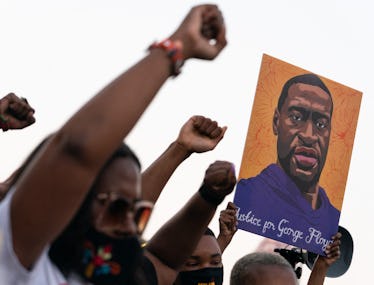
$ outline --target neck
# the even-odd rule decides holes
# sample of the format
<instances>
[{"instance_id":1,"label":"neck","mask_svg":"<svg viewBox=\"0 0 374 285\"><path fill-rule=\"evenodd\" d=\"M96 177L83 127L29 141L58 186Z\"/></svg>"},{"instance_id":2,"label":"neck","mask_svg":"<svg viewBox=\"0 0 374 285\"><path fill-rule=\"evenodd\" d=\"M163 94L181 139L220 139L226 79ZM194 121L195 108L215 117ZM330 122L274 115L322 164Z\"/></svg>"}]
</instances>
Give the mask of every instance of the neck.
<instances>
[{"instance_id":1,"label":"neck","mask_svg":"<svg viewBox=\"0 0 374 285\"><path fill-rule=\"evenodd\" d=\"M309 202L311 206L314 210L318 208L319 206L319 201L318 197L319 187L318 179L311 182L305 182L292 178L288 172L282 167L282 165L278 159L276 163L294 182L297 186L304 198Z\"/></svg>"},{"instance_id":2,"label":"neck","mask_svg":"<svg viewBox=\"0 0 374 285\"><path fill-rule=\"evenodd\" d=\"M300 189L302 194L304 197L310 204L313 210L317 209L319 207L318 192L318 185L317 185L313 187L315 189L309 189L313 191L304 191Z\"/></svg>"}]
</instances>

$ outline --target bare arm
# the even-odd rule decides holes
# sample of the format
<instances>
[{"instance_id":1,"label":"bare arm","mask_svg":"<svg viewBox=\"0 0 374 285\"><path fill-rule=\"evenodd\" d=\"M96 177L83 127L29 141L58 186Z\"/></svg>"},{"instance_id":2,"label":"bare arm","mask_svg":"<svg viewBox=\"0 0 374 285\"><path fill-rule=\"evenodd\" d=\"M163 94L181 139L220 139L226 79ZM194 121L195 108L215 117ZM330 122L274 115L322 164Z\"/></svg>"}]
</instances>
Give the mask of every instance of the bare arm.
<instances>
[{"instance_id":1,"label":"bare arm","mask_svg":"<svg viewBox=\"0 0 374 285\"><path fill-rule=\"evenodd\" d=\"M158 159L149 166L142 174L142 191L143 199L155 203L160 195L163 188L173 173L180 164L193 153L201 153L214 149L221 139L222 139L227 128L218 126L217 122L211 120L202 116L193 116L183 125L177 138Z\"/></svg>"},{"instance_id":2,"label":"bare arm","mask_svg":"<svg viewBox=\"0 0 374 285\"><path fill-rule=\"evenodd\" d=\"M164 51L159 49L153 49L149 54L128 70L115 79L74 114L61 129L56 132L38 154L31 165L17 183L11 206L11 214L14 250L20 261L27 268L31 267L42 251L44 247L58 235L71 219L79 207L100 169L113 150L119 145L129 132L162 85L170 75L170 60ZM191 10L176 32L172 35L170 39L182 42L184 58L198 57L212 60L223 48L222 42L215 46L210 45L208 39L201 34L201 26L210 22L202 17L207 10L218 9L211 5L202 5ZM144 80L145 73L148 79Z\"/></svg>"},{"instance_id":3,"label":"bare arm","mask_svg":"<svg viewBox=\"0 0 374 285\"><path fill-rule=\"evenodd\" d=\"M318 256L313 266L311 274L308 281L308 285L322 285L324 282L325 277L328 270L331 265L340 258L340 243L341 233L337 233L332 239L333 239L333 243L326 248L326 252L327 256Z\"/></svg>"},{"instance_id":4,"label":"bare arm","mask_svg":"<svg viewBox=\"0 0 374 285\"><path fill-rule=\"evenodd\" d=\"M147 255L155 266L159 280L159 284L166 284L174 281L180 267L187 258L191 255L197 244L207 227L216 210L217 204L210 202L199 193L196 193L176 215L158 230L156 234L152 237L147 246ZM225 161L217 161L210 165L206 172L203 184L212 196L222 199L232 191L236 183L235 172L232 164Z\"/></svg>"},{"instance_id":5,"label":"bare arm","mask_svg":"<svg viewBox=\"0 0 374 285\"><path fill-rule=\"evenodd\" d=\"M0 183L0 201L5 197L8 192L10 188L11 182L16 174L16 172L13 172L5 181L1 182Z\"/></svg>"},{"instance_id":6,"label":"bare arm","mask_svg":"<svg viewBox=\"0 0 374 285\"><path fill-rule=\"evenodd\" d=\"M220 212L219 225L220 230L219 234L217 238L217 241L220 247L222 253L223 253L227 246L228 246L237 230L237 225L238 225L236 213L237 213L237 208L234 203L230 202L229 202L225 210L224 210Z\"/></svg>"}]
</instances>

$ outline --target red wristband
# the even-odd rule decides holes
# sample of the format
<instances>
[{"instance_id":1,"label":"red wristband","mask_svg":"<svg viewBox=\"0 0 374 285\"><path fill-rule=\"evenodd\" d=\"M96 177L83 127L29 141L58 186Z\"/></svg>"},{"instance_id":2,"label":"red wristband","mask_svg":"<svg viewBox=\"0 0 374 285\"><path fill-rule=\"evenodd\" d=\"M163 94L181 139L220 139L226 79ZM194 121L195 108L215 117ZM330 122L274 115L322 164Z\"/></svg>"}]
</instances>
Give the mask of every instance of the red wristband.
<instances>
[{"instance_id":1,"label":"red wristband","mask_svg":"<svg viewBox=\"0 0 374 285\"><path fill-rule=\"evenodd\" d=\"M156 48L158 48L162 49L166 51L167 55L171 60L172 61L171 70L171 74L174 76L180 75L181 69L182 65L183 67L184 61L182 52L183 46L181 41L173 41L169 39L165 39L164 41L158 42L153 43L148 49L149 50Z\"/></svg>"}]
</instances>

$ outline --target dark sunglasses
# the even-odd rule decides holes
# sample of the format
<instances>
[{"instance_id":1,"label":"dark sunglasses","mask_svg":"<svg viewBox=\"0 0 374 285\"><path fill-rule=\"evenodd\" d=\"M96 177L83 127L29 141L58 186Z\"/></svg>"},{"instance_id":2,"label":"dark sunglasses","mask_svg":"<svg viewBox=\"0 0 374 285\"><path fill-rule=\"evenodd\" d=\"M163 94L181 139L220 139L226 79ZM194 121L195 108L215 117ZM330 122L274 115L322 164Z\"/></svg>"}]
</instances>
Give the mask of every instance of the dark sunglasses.
<instances>
[{"instance_id":1,"label":"dark sunglasses","mask_svg":"<svg viewBox=\"0 0 374 285\"><path fill-rule=\"evenodd\" d=\"M150 218L154 205L152 202L144 200L138 200L134 203L130 203L126 198L114 192L110 192L108 193L100 193L95 197L101 205L106 205L106 211L112 216L117 216L122 215L126 211L130 211L128 210L134 211L134 220L137 227L137 231L140 236L143 232Z\"/></svg>"}]
</instances>

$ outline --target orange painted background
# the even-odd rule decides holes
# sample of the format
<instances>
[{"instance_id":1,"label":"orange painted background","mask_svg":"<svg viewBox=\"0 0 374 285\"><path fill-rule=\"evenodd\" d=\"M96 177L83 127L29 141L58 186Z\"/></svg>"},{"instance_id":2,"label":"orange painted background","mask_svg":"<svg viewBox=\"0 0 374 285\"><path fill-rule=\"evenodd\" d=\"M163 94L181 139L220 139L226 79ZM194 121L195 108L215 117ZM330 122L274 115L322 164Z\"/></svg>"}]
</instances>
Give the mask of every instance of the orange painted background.
<instances>
[{"instance_id":1,"label":"orange painted background","mask_svg":"<svg viewBox=\"0 0 374 285\"><path fill-rule=\"evenodd\" d=\"M264 54L262 60L260 72L244 149L242 159L239 175L239 179L251 177L256 175L270 163L275 163L277 158L276 151L276 137L273 133L272 126L272 120L281 90L285 82L292 77L298 75L311 72ZM341 211L342 206L351 157L361 100L362 92L353 89L319 75L332 94L334 106L331 131L330 144L326 162L321 176L320 184L326 191L332 204Z\"/></svg>"}]
</instances>

